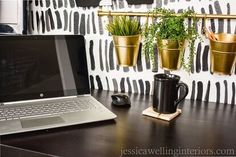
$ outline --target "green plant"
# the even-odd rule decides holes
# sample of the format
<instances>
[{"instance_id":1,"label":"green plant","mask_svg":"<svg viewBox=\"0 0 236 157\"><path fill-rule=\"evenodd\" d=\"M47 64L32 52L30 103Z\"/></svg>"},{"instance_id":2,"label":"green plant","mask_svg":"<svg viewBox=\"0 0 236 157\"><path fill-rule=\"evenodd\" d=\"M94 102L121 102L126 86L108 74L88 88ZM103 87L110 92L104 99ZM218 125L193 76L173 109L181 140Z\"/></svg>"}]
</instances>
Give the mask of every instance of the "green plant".
<instances>
[{"instance_id":1,"label":"green plant","mask_svg":"<svg viewBox=\"0 0 236 157\"><path fill-rule=\"evenodd\" d=\"M184 56L181 57L182 63L183 68L190 73L193 62L193 59L195 54L194 50L195 50L194 44L196 39L200 37L196 29L197 23L197 19L195 15L195 12L191 10L184 11L180 14L177 17L174 11L167 9L159 8L153 10L148 13L156 15L160 15L160 17L153 19L152 24L149 25L148 22L145 24L143 33L141 34L144 36L143 49L144 53L151 58L153 64L154 62L154 46L153 42L157 43L158 40L165 39L169 39L181 41L185 40L189 42L188 47L189 45L189 56L187 57L187 61L186 61ZM190 18L191 16L192 20L190 24L186 24L186 19ZM157 45L160 46L162 45ZM179 45L182 46L184 45Z\"/></svg>"},{"instance_id":2,"label":"green plant","mask_svg":"<svg viewBox=\"0 0 236 157\"><path fill-rule=\"evenodd\" d=\"M125 36L136 35L141 34L142 30L140 25L137 19L131 18L127 16L115 16L112 21L106 26L106 28L111 34L112 35L121 36Z\"/></svg>"}]
</instances>

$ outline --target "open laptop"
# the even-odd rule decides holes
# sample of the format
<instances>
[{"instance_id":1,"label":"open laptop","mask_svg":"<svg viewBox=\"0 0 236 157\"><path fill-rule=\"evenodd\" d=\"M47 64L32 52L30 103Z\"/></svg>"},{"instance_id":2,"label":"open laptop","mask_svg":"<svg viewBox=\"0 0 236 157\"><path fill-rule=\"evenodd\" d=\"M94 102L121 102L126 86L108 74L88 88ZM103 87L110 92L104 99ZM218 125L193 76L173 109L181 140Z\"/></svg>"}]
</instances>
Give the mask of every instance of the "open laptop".
<instances>
[{"instance_id":1,"label":"open laptop","mask_svg":"<svg viewBox=\"0 0 236 157\"><path fill-rule=\"evenodd\" d=\"M84 37L79 35L49 35L47 36L0 36L0 117L0 135L1 135L52 128L99 121L114 119L116 116L90 95L90 91L86 55Z\"/></svg>"}]
</instances>

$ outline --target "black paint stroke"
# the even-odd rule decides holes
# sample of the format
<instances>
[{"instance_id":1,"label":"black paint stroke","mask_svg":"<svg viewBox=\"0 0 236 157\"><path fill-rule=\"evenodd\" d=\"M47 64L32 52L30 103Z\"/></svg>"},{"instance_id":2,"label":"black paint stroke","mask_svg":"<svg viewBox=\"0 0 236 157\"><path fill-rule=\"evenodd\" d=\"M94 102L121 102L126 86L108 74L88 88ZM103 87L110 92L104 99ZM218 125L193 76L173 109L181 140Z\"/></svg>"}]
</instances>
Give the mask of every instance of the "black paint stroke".
<instances>
[{"instance_id":1,"label":"black paint stroke","mask_svg":"<svg viewBox=\"0 0 236 157\"><path fill-rule=\"evenodd\" d=\"M154 0L126 0L128 4L134 5L141 4L153 4L154 2Z\"/></svg>"},{"instance_id":2,"label":"black paint stroke","mask_svg":"<svg viewBox=\"0 0 236 157\"><path fill-rule=\"evenodd\" d=\"M123 67L123 71L125 72L129 72L129 67Z\"/></svg>"},{"instance_id":3,"label":"black paint stroke","mask_svg":"<svg viewBox=\"0 0 236 157\"><path fill-rule=\"evenodd\" d=\"M63 4L62 0L58 0L58 8L60 8L64 5Z\"/></svg>"},{"instance_id":4,"label":"black paint stroke","mask_svg":"<svg viewBox=\"0 0 236 157\"><path fill-rule=\"evenodd\" d=\"M195 81L192 81L192 91L191 95L190 100L195 100L195 94L196 86Z\"/></svg>"},{"instance_id":5,"label":"black paint stroke","mask_svg":"<svg viewBox=\"0 0 236 157\"><path fill-rule=\"evenodd\" d=\"M107 89L109 92L110 90L110 89L108 77L106 77Z\"/></svg>"},{"instance_id":6,"label":"black paint stroke","mask_svg":"<svg viewBox=\"0 0 236 157\"><path fill-rule=\"evenodd\" d=\"M99 90L103 90L103 86L101 81L101 77L100 79L99 75L96 75L96 79L98 88Z\"/></svg>"},{"instance_id":7,"label":"black paint stroke","mask_svg":"<svg viewBox=\"0 0 236 157\"><path fill-rule=\"evenodd\" d=\"M64 0L64 8L67 8L68 4L67 0Z\"/></svg>"},{"instance_id":8,"label":"black paint stroke","mask_svg":"<svg viewBox=\"0 0 236 157\"><path fill-rule=\"evenodd\" d=\"M102 35L104 34L104 31L102 19L101 17L98 17L98 21L99 25L98 24L99 28L99 32L101 36Z\"/></svg>"},{"instance_id":9,"label":"black paint stroke","mask_svg":"<svg viewBox=\"0 0 236 157\"><path fill-rule=\"evenodd\" d=\"M110 70L114 70L115 68L114 59L113 52L114 46L113 41L110 42L109 51L109 62Z\"/></svg>"},{"instance_id":10,"label":"black paint stroke","mask_svg":"<svg viewBox=\"0 0 236 157\"><path fill-rule=\"evenodd\" d=\"M90 87L91 89L95 89L94 82L94 78L91 74L90 77Z\"/></svg>"},{"instance_id":11,"label":"black paint stroke","mask_svg":"<svg viewBox=\"0 0 236 157\"><path fill-rule=\"evenodd\" d=\"M57 8L56 0L53 0L53 5L54 9L58 9Z\"/></svg>"},{"instance_id":12,"label":"black paint stroke","mask_svg":"<svg viewBox=\"0 0 236 157\"><path fill-rule=\"evenodd\" d=\"M140 94L144 94L144 84L142 79L139 79L138 81L140 89Z\"/></svg>"},{"instance_id":13,"label":"black paint stroke","mask_svg":"<svg viewBox=\"0 0 236 157\"><path fill-rule=\"evenodd\" d=\"M158 72L158 63L159 65L158 58L158 51L157 44L154 44L154 57L153 62L155 63L152 63L152 72Z\"/></svg>"},{"instance_id":14,"label":"black paint stroke","mask_svg":"<svg viewBox=\"0 0 236 157\"><path fill-rule=\"evenodd\" d=\"M120 0L118 1L119 9L123 9L124 7L124 1Z\"/></svg>"},{"instance_id":15,"label":"black paint stroke","mask_svg":"<svg viewBox=\"0 0 236 157\"><path fill-rule=\"evenodd\" d=\"M106 71L109 72L108 58L108 41L106 38L105 43L105 63Z\"/></svg>"},{"instance_id":16,"label":"black paint stroke","mask_svg":"<svg viewBox=\"0 0 236 157\"><path fill-rule=\"evenodd\" d=\"M151 69L151 64L149 55L145 53L145 57L146 69ZM140 43L140 46L142 50L142 43Z\"/></svg>"},{"instance_id":17,"label":"black paint stroke","mask_svg":"<svg viewBox=\"0 0 236 157\"><path fill-rule=\"evenodd\" d=\"M99 6L99 4L100 0L75 0L77 8L78 7L95 7Z\"/></svg>"},{"instance_id":18,"label":"black paint stroke","mask_svg":"<svg viewBox=\"0 0 236 157\"><path fill-rule=\"evenodd\" d=\"M83 14L81 15L80 26L80 33L81 35L85 35L85 14Z\"/></svg>"},{"instance_id":19,"label":"black paint stroke","mask_svg":"<svg viewBox=\"0 0 236 157\"><path fill-rule=\"evenodd\" d=\"M116 79L112 79L113 84L114 92L118 92L118 85Z\"/></svg>"},{"instance_id":20,"label":"black paint stroke","mask_svg":"<svg viewBox=\"0 0 236 157\"><path fill-rule=\"evenodd\" d=\"M224 32L224 19L218 19L218 33L220 33ZM220 6L219 1L215 1L214 4L215 10L217 14L222 14L222 11Z\"/></svg>"},{"instance_id":21,"label":"black paint stroke","mask_svg":"<svg viewBox=\"0 0 236 157\"><path fill-rule=\"evenodd\" d=\"M214 19L210 19L211 27L212 30L215 34L215 26ZM213 9L212 5L209 5L209 13L211 14L215 14L213 13Z\"/></svg>"},{"instance_id":22,"label":"black paint stroke","mask_svg":"<svg viewBox=\"0 0 236 157\"><path fill-rule=\"evenodd\" d=\"M68 19L69 21L68 17L68 13L66 9L63 11L64 17L64 30L65 32L68 28Z\"/></svg>"},{"instance_id":23,"label":"black paint stroke","mask_svg":"<svg viewBox=\"0 0 236 157\"><path fill-rule=\"evenodd\" d=\"M204 48L203 54L202 57L202 71L208 71L209 67L208 69L208 63L209 49L209 45L206 45Z\"/></svg>"},{"instance_id":24,"label":"black paint stroke","mask_svg":"<svg viewBox=\"0 0 236 157\"><path fill-rule=\"evenodd\" d=\"M227 33L229 33L230 35L231 31L231 20L229 19L227 19ZM231 4L227 3L227 14L230 15L231 14L230 11L231 13L230 9L230 5Z\"/></svg>"},{"instance_id":25,"label":"black paint stroke","mask_svg":"<svg viewBox=\"0 0 236 157\"><path fill-rule=\"evenodd\" d=\"M136 71L137 67L138 66L133 66L133 69L135 73L137 70Z\"/></svg>"},{"instance_id":26,"label":"black paint stroke","mask_svg":"<svg viewBox=\"0 0 236 157\"><path fill-rule=\"evenodd\" d=\"M112 1L114 2L112 6L112 10L117 9L118 9L118 1Z\"/></svg>"},{"instance_id":27,"label":"black paint stroke","mask_svg":"<svg viewBox=\"0 0 236 157\"><path fill-rule=\"evenodd\" d=\"M234 105L235 105L235 101L236 91L235 86L235 82L232 82L232 97L231 104Z\"/></svg>"},{"instance_id":28,"label":"black paint stroke","mask_svg":"<svg viewBox=\"0 0 236 157\"><path fill-rule=\"evenodd\" d=\"M227 104L228 102L228 84L226 80L224 80L225 92L225 97L224 95L225 100L224 98L224 104Z\"/></svg>"},{"instance_id":29,"label":"black paint stroke","mask_svg":"<svg viewBox=\"0 0 236 157\"><path fill-rule=\"evenodd\" d=\"M87 34L90 34L90 15L88 15L87 18L87 25L86 30L87 28Z\"/></svg>"},{"instance_id":30,"label":"black paint stroke","mask_svg":"<svg viewBox=\"0 0 236 157\"><path fill-rule=\"evenodd\" d=\"M39 33L40 25L39 27L40 21L40 19L38 11L36 11L36 24L37 30Z\"/></svg>"},{"instance_id":31,"label":"black paint stroke","mask_svg":"<svg viewBox=\"0 0 236 157\"><path fill-rule=\"evenodd\" d=\"M40 6L43 7L43 3L42 0L40 0Z\"/></svg>"},{"instance_id":32,"label":"black paint stroke","mask_svg":"<svg viewBox=\"0 0 236 157\"><path fill-rule=\"evenodd\" d=\"M62 23L60 15L61 14L57 11L55 11L55 13L57 21L57 29L61 29L62 27Z\"/></svg>"},{"instance_id":33,"label":"black paint stroke","mask_svg":"<svg viewBox=\"0 0 236 157\"><path fill-rule=\"evenodd\" d=\"M50 31L50 21L48 13L48 9L45 13L46 25L46 30L49 31Z\"/></svg>"},{"instance_id":34,"label":"black paint stroke","mask_svg":"<svg viewBox=\"0 0 236 157\"><path fill-rule=\"evenodd\" d=\"M206 22L203 17L201 20L201 25L202 23L201 28L202 32L200 33L205 33L204 30L204 28L206 24L205 22ZM203 8L201 8L201 12L202 14L206 14L205 9Z\"/></svg>"},{"instance_id":35,"label":"black paint stroke","mask_svg":"<svg viewBox=\"0 0 236 157\"><path fill-rule=\"evenodd\" d=\"M72 8L76 7L75 6L75 1L73 0L69 0L70 6Z\"/></svg>"},{"instance_id":36,"label":"black paint stroke","mask_svg":"<svg viewBox=\"0 0 236 157\"><path fill-rule=\"evenodd\" d=\"M96 32L95 20L95 16L93 11L92 13L92 23L93 29L93 33L96 34L97 30Z\"/></svg>"},{"instance_id":37,"label":"black paint stroke","mask_svg":"<svg viewBox=\"0 0 236 157\"><path fill-rule=\"evenodd\" d=\"M143 71L142 62L142 58L141 47L139 47L138 55L137 62L137 68L139 72Z\"/></svg>"},{"instance_id":38,"label":"black paint stroke","mask_svg":"<svg viewBox=\"0 0 236 157\"><path fill-rule=\"evenodd\" d=\"M125 78L121 78L120 85L120 89L121 93L124 93L125 91Z\"/></svg>"},{"instance_id":39,"label":"black paint stroke","mask_svg":"<svg viewBox=\"0 0 236 157\"><path fill-rule=\"evenodd\" d=\"M34 29L34 14L32 10L30 13L31 17L30 15L31 22L31 26L33 27L31 27L33 31Z\"/></svg>"},{"instance_id":40,"label":"black paint stroke","mask_svg":"<svg viewBox=\"0 0 236 157\"><path fill-rule=\"evenodd\" d=\"M93 52L94 48L94 45L93 40L90 40L90 43L89 50L91 65L90 63L91 67L91 70L95 70L96 67L95 66L94 51Z\"/></svg>"},{"instance_id":41,"label":"black paint stroke","mask_svg":"<svg viewBox=\"0 0 236 157\"><path fill-rule=\"evenodd\" d=\"M200 80L198 83L197 81L197 95L196 100L198 100L202 101L203 91L203 84Z\"/></svg>"},{"instance_id":42,"label":"black paint stroke","mask_svg":"<svg viewBox=\"0 0 236 157\"><path fill-rule=\"evenodd\" d=\"M224 19L218 19L218 33L220 33L224 32ZM215 1L214 3L215 9L217 14L222 14L222 11L220 6L219 1Z\"/></svg>"},{"instance_id":43,"label":"black paint stroke","mask_svg":"<svg viewBox=\"0 0 236 157\"><path fill-rule=\"evenodd\" d=\"M139 93L138 90L138 88L136 80L134 80L132 81L133 85L134 93Z\"/></svg>"},{"instance_id":44,"label":"black paint stroke","mask_svg":"<svg viewBox=\"0 0 236 157\"><path fill-rule=\"evenodd\" d=\"M161 8L162 6L162 0L156 0L156 8Z\"/></svg>"},{"instance_id":45,"label":"black paint stroke","mask_svg":"<svg viewBox=\"0 0 236 157\"><path fill-rule=\"evenodd\" d=\"M53 18L51 9L49 7L48 12L48 14L50 22L51 28L53 31L55 28L55 26Z\"/></svg>"},{"instance_id":46,"label":"black paint stroke","mask_svg":"<svg viewBox=\"0 0 236 157\"><path fill-rule=\"evenodd\" d=\"M46 0L45 3L46 1L46 7L48 8L50 5L50 0Z\"/></svg>"},{"instance_id":47,"label":"black paint stroke","mask_svg":"<svg viewBox=\"0 0 236 157\"><path fill-rule=\"evenodd\" d=\"M168 0L164 0L164 5L167 5L168 4Z\"/></svg>"},{"instance_id":48,"label":"black paint stroke","mask_svg":"<svg viewBox=\"0 0 236 157\"><path fill-rule=\"evenodd\" d=\"M74 12L74 34L78 34L79 32L78 33L79 29L78 27L79 25L79 13L78 12Z\"/></svg>"},{"instance_id":49,"label":"black paint stroke","mask_svg":"<svg viewBox=\"0 0 236 157\"><path fill-rule=\"evenodd\" d=\"M39 3L38 0L35 0L35 6L38 6Z\"/></svg>"},{"instance_id":50,"label":"black paint stroke","mask_svg":"<svg viewBox=\"0 0 236 157\"><path fill-rule=\"evenodd\" d=\"M164 70L165 75L166 74L170 74L170 71L168 70Z\"/></svg>"},{"instance_id":51,"label":"black paint stroke","mask_svg":"<svg viewBox=\"0 0 236 157\"><path fill-rule=\"evenodd\" d=\"M72 30L72 11L70 11L69 20L69 32L73 31Z\"/></svg>"},{"instance_id":52,"label":"black paint stroke","mask_svg":"<svg viewBox=\"0 0 236 157\"><path fill-rule=\"evenodd\" d=\"M120 67L119 65L116 65L116 70L119 71Z\"/></svg>"},{"instance_id":53,"label":"black paint stroke","mask_svg":"<svg viewBox=\"0 0 236 157\"><path fill-rule=\"evenodd\" d=\"M183 9L180 9L176 12L179 13L183 13ZM190 23L188 24L191 24L191 20L189 20Z\"/></svg>"},{"instance_id":54,"label":"black paint stroke","mask_svg":"<svg viewBox=\"0 0 236 157\"><path fill-rule=\"evenodd\" d=\"M218 82L215 83L216 87L216 103L220 103L220 83Z\"/></svg>"},{"instance_id":55,"label":"black paint stroke","mask_svg":"<svg viewBox=\"0 0 236 157\"><path fill-rule=\"evenodd\" d=\"M199 43L197 48L196 57L196 71L198 74L201 70L201 54L202 48L201 43Z\"/></svg>"},{"instance_id":56,"label":"black paint stroke","mask_svg":"<svg viewBox=\"0 0 236 157\"><path fill-rule=\"evenodd\" d=\"M209 102L210 89L211 83L212 82L208 81L207 88L204 100L205 102Z\"/></svg>"},{"instance_id":57,"label":"black paint stroke","mask_svg":"<svg viewBox=\"0 0 236 157\"><path fill-rule=\"evenodd\" d=\"M44 13L45 12L41 11L41 23L42 29L42 33L45 33L45 20Z\"/></svg>"},{"instance_id":58,"label":"black paint stroke","mask_svg":"<svg viewBox=\"0 0 236 157\"><path fill-rule=\"evenodd\" d=\"M145 81L145 87L146 85L145 94L148 95L150 94L150 90L151 86L149 81Z\"/></svg>"},{"instance_id":59,"label":"black paint stroke","mask_svg":"<svg viewBox=\"0 0 236 157\"><path fill-rule=\"evenodd\" d=\"M103 61L102 53L103 55L102 46L102 41L100 38L99 43L99 56L100 70L103 71L104 70Z\"/></svg>"},{"instance_id":60,"label":"black paint stroke","mask_svg":"<svg viewBox=\"0 0 236 157\"><path fill-rule=\"evenodd\" d=\"M130 79L131 78L127 77L126 80L128 87L128 93L132 93L132 89Z\"/></svg>"}]
</instances>

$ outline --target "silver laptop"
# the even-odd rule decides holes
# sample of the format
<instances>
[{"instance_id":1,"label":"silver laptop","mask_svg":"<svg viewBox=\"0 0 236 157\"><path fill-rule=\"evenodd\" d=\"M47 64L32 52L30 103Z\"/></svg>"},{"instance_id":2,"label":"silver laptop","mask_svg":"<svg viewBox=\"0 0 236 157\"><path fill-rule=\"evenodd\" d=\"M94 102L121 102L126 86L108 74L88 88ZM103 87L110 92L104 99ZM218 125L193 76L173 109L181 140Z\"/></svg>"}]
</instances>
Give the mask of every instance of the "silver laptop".
<instances>
[{"instance_id":1,"label":"silver laptop","mask_svg":"<svg viewBox=\"0 0 236 157\"><path fill-rule=\"evenodd\" d=\"M31 131L45 129L60 127L80 124L113 119L117 117L89 94L90 90L87 65L84 37L79 35L49 35L47 36L0 36L0 103L0 135Z\"/></svg>"}]
</instances>

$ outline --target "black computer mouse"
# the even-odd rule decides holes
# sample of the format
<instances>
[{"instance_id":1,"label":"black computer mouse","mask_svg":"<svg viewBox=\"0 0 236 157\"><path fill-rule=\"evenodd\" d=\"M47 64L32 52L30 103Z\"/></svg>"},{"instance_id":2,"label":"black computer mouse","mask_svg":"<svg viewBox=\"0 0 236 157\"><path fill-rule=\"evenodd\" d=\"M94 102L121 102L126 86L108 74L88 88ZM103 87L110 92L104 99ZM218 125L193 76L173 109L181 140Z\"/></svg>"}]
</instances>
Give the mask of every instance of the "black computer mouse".
<instances>
[{"instance_id":1,"label":"black computer mouse","mask_svg":"<svg viewBox=\"0 0 236 157\"><path fill-rule=\"evenodd\" d=\"M120 107L130 107L131 103L129 96L128 96L124 94L114 94L111 96L112 100L112 105Z\"/></svg>"}]
</instances>

